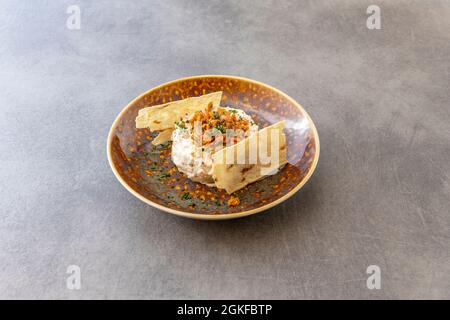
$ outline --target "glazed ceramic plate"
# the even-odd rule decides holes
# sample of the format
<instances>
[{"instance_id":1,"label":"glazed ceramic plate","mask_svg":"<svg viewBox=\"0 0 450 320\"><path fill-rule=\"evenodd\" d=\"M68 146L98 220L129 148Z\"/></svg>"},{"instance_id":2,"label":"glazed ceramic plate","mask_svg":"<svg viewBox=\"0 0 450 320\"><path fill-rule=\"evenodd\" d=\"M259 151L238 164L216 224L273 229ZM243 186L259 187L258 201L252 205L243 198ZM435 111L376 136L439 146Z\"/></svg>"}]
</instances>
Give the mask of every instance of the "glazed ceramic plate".
<instances>
[{"instance_id":1,"label":"glazed ceramic plate","mask_svg":"<svg viewBox=\"0 0 450 320\"><path fill-rule=\"evenodd\" d=\"M151 89L130 102L117 117L110 130L107 145L108 160L115 175L123 186L135 196L148 204L166 212L195 219L228 219L246 216L260 212L285 201L303 186L311 176L317 164L319 156L319 138L315 127L310 117L300 105L286 94L268 85L252 80L233 76L208 75L183 78L166 83ZM280 172L247 186L232 195L240 199L240 205L231 207L227 204L230 196L223 190L190 181L178 171L171 160L171 143L155 146L150 143L156 135L147 129L135 129L135 119L139 110L146 107L223 90L221 105L242 109L262 128L282 120L286 120L287 155L288 163Z\"/></svg>"}]
</instances>

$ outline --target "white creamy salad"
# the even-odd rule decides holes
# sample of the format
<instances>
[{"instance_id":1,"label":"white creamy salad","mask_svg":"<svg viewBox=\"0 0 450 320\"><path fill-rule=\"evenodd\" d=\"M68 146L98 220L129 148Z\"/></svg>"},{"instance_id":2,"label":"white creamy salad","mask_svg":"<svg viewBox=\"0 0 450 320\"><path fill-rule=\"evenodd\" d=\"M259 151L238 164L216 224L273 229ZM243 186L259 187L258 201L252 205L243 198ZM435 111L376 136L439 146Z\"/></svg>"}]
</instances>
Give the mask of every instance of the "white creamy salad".
<instances>
[{"instance_id":1,"label":"white creamy salad","mask_svg":"<svg viewBox=\"0 0 450 320\"><path fill-rule=\"evenodd\" d=\"M210 105L206 110L202 112L198 112L192 115L185 114L185 117L176 123L175 129L172 134L172 160L180 172L184 173L187 177L194 181L208 185L214 186L214 181L212 175L212 154L222 148L236 143L258 132L258 126L253 121L251 117L242 110L232 108L220 107L213 111ZM202 139L195 143L194 138L194 125L195 121L202 124ZM208 135L208 131L222 134L223 143L218 144L215 138ZM227 130L235 130L238 134L229 138L228 144L226 144L227 134Z\"/></svg>"}]
</instances>

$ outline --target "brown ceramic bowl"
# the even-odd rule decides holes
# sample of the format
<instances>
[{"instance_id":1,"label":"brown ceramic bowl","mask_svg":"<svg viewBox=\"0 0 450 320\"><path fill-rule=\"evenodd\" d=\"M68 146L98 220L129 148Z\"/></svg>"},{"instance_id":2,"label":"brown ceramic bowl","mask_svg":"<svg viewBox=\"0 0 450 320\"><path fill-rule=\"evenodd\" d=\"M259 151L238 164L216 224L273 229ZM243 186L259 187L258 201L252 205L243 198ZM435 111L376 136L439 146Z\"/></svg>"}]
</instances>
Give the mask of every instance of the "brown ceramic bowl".
<instances>
[{"instance_id":1,"label":"brown ceramic bowl","mask_svg":"<svg viewBox=\"0 0 450 320\"><path fill-rule=\"evenodd\" d=\"M116 118L110 130L107 143L108 160L115 175L124 187L142 201L161 210L181 216L197 219L207 219L212 220L237 218L257 213L272 207L286 200L302 187L308 180L316 167L319 156L319 138L315 127L310 117L298 103L281 91L263 83L241 77L217 75L204 75L184 78L172 81L153 88L131 101ZM223 90L221 105L243 109L261 128L282 120L286 120L287 154L289 163L277 174L249 185L233 194L240 199L240 205L233 207L228 206L227 202L230 197L225 191L190 181L178 171L170 159L171 145L154 146L150 142L157 135L146 129L135 129L135 119L139 109L167 102L210 93ZM193 195L189 200L182 196L186 193ZM202 198L197 198L195 194L202 194Z\"/></svg>"}]
</instances>

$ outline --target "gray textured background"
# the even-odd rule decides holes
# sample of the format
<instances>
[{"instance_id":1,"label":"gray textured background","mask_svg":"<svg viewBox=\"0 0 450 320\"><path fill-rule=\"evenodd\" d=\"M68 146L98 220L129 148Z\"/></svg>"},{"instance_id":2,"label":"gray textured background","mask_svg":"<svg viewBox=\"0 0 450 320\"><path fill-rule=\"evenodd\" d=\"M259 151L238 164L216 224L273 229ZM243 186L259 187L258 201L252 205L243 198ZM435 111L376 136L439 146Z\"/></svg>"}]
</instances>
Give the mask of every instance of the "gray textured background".
<instances>
[{"instance_id":1,"label":"gray textured background","mask_svg":"<svg viewBox=\"0 0 450 320\"><path fill-rule=\"evenodd\" d=\"M0 298L450 298L450 113L449 109L450 1L316 1L188 1L10 1L0 0L0 189ZM310 182L290 200L262 214L236 221L200 222L172 216L147 206L127 192L113 176L106 159L106 136L115 116L135 96L160 83L189 75L218 73L246 76L278 87L305 106L318 127L322 148L320 163ZM366 8L375 2L382 9L382 31L366 29ZM66 289L66 268L73 263L82 269L82 288L78 292ZM381 266L382 290L366 289L366 267L372 264ZM81 30L66 29L66 7L77 3L82 10Z\"/></svg>"}]
</instances>

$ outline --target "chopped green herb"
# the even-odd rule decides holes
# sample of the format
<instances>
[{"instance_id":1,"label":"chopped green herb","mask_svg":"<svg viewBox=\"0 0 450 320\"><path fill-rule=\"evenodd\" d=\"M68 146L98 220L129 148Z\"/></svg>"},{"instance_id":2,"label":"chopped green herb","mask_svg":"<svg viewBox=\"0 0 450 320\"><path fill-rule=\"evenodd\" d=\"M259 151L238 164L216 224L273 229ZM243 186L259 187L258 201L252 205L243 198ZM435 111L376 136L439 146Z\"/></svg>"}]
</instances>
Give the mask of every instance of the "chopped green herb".
<instances>
[{"instance_id":1,"label":"chopped green herb","mask_svg":"<svg viewBox=\"0 0 450 320\"><path fill-rule=\"evenodd\" d=\"M225 128L220 124L219 124L214 127L222 133L222 134L226 133L226 128Z\"/></svg>"},{"instance_id":2,"label":"chopped green herb","mask_svg":"<svg viewBox=\"0 0 450 320\"><path fill-rule=\"evenodd\" d=\"M181 198L184 200L188 200L192 198L191 197L189 193L187 192L185 192L182 196Z\"/></svg>"},{"instance_id":3,"label":"chopped green herb","mask_svg":"<svg viewBox=\"0 0 450 320\"><path fill-rule=\"evenodd\" d=\"M186 128L185 122L182 120L178 121L176 121L175 124L176 126L183 129Z\"/></svg>"},{"instance_id":4,"label":"chopped green herb","mask_svg":"<svg viewBox=\"0 0 450 320\"><path fill-rule=\"evenodd\" d=\"M170 177L170 174L166 173L162 173L157 176L157 177L160 181L163 177L164 178Z\"/></svg>"},{"instance_id":5,"label":"chopped green herb","mask_svg":"<svg viewBox=\"0 0 450 320\"><path fill-rule=\"evenodd\" d=\"M195 207L197 205L191 201L188 203L188 207L189 206Z\"/></svg>"},{"instance_id":6,"label":"chopped green herb","mask_svg":"<svg viewBox=\"0 0 450 320\"><path fill-rule=\"evenodd\" d=\"M162 149L163 149L167 148L170 144L170 142L166 142L160 145L161 150Z\"/></svg>"}]
</instances>

